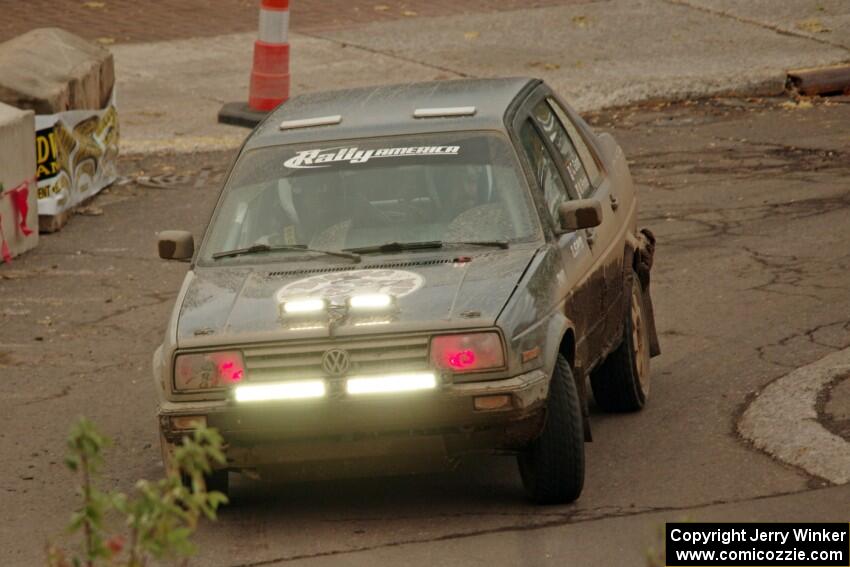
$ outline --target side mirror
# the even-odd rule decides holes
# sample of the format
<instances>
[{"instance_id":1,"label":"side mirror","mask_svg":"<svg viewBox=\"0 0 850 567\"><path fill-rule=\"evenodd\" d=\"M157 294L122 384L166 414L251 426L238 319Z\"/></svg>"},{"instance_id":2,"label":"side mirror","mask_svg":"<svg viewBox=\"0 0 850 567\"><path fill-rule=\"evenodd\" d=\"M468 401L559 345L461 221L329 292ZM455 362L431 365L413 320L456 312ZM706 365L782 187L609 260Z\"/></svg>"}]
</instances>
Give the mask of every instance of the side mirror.
<instances>
[{"instance_id":1,"label":"side mirror","mask_svg":"<svg viewBox=\"0 0 850 567\"><path fill-rule=\"evenodd\" d=\"M187 231L173 230L163 231L158 234L158 252L160 258L168 260L190 260L194 253L194 240L192 234Z\"/></svg>"},{"instance_id":2,"label":"side mirror","mask_svg":"<svg viewBox=\"0 0 850 567\"><path fill-rule=\"evenodd\" d=\"M600 202L595 199L582 199L567 201L560 205L558 211L562 230L566 232L595 227L601 224L602 220L602 208Z\"/></svg>"}]
</instances>

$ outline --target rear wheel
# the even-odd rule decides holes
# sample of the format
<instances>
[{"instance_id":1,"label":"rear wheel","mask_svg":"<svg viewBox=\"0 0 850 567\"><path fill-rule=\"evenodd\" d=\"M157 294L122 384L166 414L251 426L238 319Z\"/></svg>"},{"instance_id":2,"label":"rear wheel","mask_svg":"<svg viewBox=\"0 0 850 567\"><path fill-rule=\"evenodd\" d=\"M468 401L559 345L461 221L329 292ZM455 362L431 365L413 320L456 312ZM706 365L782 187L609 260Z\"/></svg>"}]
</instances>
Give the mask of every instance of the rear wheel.
<instances>
[{"instance_id":1,"label":"rear wheel","mask_svg":"<svg viewBox=\"0 0 850 567\"><path fill-rule=\"evenodd\" d=\"M642 409L648 399L650 388L650 345L642 286L637 275L632 274L630 305L624 324L624 335L620 346L610 354L600 367L591 373L591 384L595 401L601 409L611 412L630 412Z\"/></svg>"},{"instance_id":2,"label":"rear wheel","mask_svg":"<svg viewBox=\"0 0 850 567\"><path fill-rule=\"evenodd\" d=\"M527 447L518 457L519 468L524 487L530 499L539 504L558 504L572 502L578 498L583 488L585 464L584 457L584 439L581 406L571 368L566 359L559 353L550 385L545 426L540 436Z\"/></svg>"}]
</instances>

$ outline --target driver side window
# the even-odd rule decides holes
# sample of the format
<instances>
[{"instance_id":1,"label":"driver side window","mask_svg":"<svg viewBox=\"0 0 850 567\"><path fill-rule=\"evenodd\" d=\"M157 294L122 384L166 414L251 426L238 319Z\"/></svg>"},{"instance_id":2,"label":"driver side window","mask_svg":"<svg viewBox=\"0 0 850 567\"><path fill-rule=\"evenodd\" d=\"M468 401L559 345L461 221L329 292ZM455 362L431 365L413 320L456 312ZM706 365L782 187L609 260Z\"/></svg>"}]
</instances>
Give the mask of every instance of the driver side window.
<instances>
[{"instance_id":1,"label":"driver side window","mask_svg":"<svg viewBox=\"0 0 850 567\"><path fill-rule=\"evenodd\" d=\"M567 189L559 173L556 165L547 149L543 140L530 120L526 120L520 132L520 139L533 170L538 186L542 191L542 197L546 208L555 226L560 226L560 221L558 213L558 208L560 204L570 199Z\"/></svg>"},{"instance_id":2,"label":"driver side window","mask_svg":"<svg viewBox=\"0 0 850 567\"><path fill-rule=\"evenodd\" d=\"M569 178L568 182L575 193L582 197L588 196L593 191L586 171L580 159L576 148L564 129L561 123L555 116L546 101L542 101L534 107L532 113L543 131L558 151L563 166Z\"/></svg>"}]
</instances>

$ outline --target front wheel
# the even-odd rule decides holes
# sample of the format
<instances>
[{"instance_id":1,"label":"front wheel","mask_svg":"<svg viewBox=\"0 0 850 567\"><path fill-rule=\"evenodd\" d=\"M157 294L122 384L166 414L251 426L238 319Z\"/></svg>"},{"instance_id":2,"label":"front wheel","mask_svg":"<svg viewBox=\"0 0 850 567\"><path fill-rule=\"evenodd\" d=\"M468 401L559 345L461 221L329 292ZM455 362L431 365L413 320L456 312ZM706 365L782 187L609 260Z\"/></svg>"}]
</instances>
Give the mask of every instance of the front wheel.
<instances>
[{"instance_id":1,"label":"front wheel","mask_svg":"<svg viewBox=\"0 0 850 567\"><path fill-rule=\"evenodd\" d=\"M204 475L204 484L207 492L211 492L215 491L224 494L225 496L229 496L229 471L225 469L220 469ZM184 485L191 490L192 486L192 482L190 477L185 474L181 475L181 480Z\"/></svg>"},{"instance_id":2,"label":"front wheel","mask_svg":"<svg viewBox=\"0 0 850 567\"><path fill-rule=\"evenodd\" d=\"M585 467L583 421L580 401L570 365L559 353L550 383L546 420L543 431L518 457L519 468L524 487L530 499L539 504L560 504L572 502L579 497L583 488Z\"/></svg>"},{"instance_id":3,"label":"front wheel","mask_svg":"<svg viewBox=\"0 0 850 567\"><path fill-rule=\"evenodd\" d=\"M600 367L591 373L591 382L594 398L601 409L610 412L630 412L642 409L648 399L650 387L650 344L643 290L637 274L633 273L630 298L630 306L624 322L624 334L620 346L610 354Z\"/></svg>"}]
</instances>

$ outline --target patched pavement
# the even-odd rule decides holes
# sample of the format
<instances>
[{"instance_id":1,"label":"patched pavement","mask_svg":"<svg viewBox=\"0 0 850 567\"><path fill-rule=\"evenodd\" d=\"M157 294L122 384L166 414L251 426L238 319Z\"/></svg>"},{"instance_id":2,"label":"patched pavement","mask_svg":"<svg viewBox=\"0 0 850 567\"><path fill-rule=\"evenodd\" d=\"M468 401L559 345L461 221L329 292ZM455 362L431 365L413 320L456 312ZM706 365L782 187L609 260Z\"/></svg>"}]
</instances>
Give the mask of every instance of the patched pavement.
<instances>
[{"instance_id":1,"label":"patched pavement","mask_svg":"<svg viewBox=\"0 0 850 567\"><path fill-rule=\"evenodd\" d=\"M624 147L641 194L641 223L659 236L652 288L664 354L653 361L653 397L645 412L611 416L594 411L585 493L575 505L540 508L526 503L512 458L482 458L448 474L285 485L240 479L235 482L233 505L199 533L202 566L269 565L298 558L305 562L342 561L376 564L410 550L404 560L447 564L515 558L541 565L568 557L577 564L637 564L655 541L654 534L666 518L813 520L846 521L847 490L772 457L739 436L736 428L743 411L768 387L793 371L850 347L850 253L846 244L850 237L850 142L846 135L850 105L818 102L808 109L780 99L715 99L706 101L623 108L590 117L597 128L611 131ZM36 250L0 268L0 363L6 392L0 400L0 493L8 521L0 533L0 565L39 565L46 538L58 538L76 501L63 461L66 432L77 415L85 414L114 440L100 486L128 491L138 478L161 475L150 364L187 266L156 258L155 231L183 227L201 236L232 152L122 158L123 181L97 198L87 216L76 216L61 233L45 237ZM843 431L849 409L846 381L837 381L816 399L819 422L831 431Z\"/></svg>"},{"instance_id":2,"label":"patched pavement","mask_svg":"<svg viewBox=\"0 0 850 567\"><path fill-rule=\"evenodd\" d=\"M788 464L799 468L812 476L837 485L850 483L850 443L832 427L827 427L827 423L840 426L825 407L828 403L831 411L850 411L850 405L845 406L840 398L832 399L832 386L845 380L850 371L850 348L829 355L812 364L797 369L769 384L755 394L739 420L738 430L742 437L755 447Z\"/></svg>"},{"instance_id":3,"label":"patched pavement","mask_svg":"<svg viewBox=\"0 0 850 567\"><path fill-rule=\"evenodd\" d=\"M822 423L826 429L850 443L850 370L828 385L820 394L818 400L818 421Z\"/></svg>"}]
</instances>

